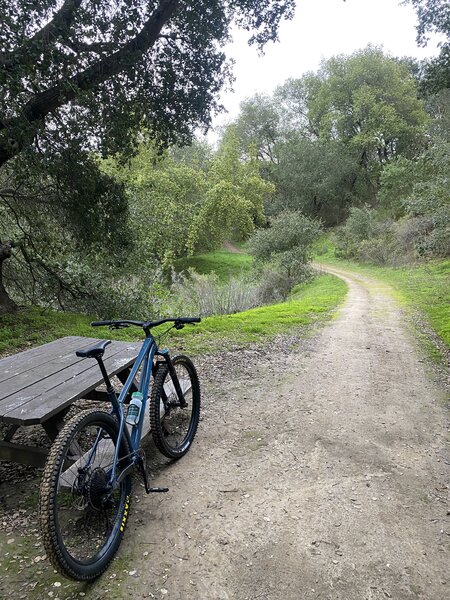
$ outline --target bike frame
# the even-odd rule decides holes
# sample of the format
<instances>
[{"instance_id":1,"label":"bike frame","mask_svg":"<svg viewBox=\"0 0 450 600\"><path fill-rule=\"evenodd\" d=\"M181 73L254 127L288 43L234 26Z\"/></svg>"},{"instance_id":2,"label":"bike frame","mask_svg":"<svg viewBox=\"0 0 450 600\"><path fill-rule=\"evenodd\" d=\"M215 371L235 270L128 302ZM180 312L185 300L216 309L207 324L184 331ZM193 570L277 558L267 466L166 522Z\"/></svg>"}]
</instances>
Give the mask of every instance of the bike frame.
<instances>
[{"instance_id":1,"label":"bike frame","mask_svg":"<svg viewBox=\"0 0 450 600\"><path fill-rule=\"evenodd\" d=\"M168 368L179 402L179 406L183 408L186 404L176 372L168 350L159 350L156 342L150 331L150 327L167 322L174 322L177 329L189 322L197 322L201 319L183 319L165 319L155 322L122 321L122 323L142 326L146 335L139 353L134 363L130 373L119 395L117 395L110 380L100 355L97 360L107 388L107 397L111 404L112 408L111 414L115 415L119 424L118 442L114 451L114 457L111 468L109 485L113 488L117 487L121 482L139 464L142 468L145 479L145 472L143 467L142 457L138 452L140 446L145 415L147 407L148 394L152 373L156 375L156 366L153 361L156 354L162 356ZM134 384L137 373L142 366L139 390L142 394L142 404L138 423L129 430L126 424L123 408L124 402ZM130 449L130 463L116 476L116 468L118 464L121 444L125 435ZM88 460L88 465L95 455L102 436L99 432ZM92 325L112 325L113 321L92 322ZM163 400L166 399L164 389L162 395Z\"/></svg>"},{"instance_id":2,"label":"bike frame","mask_svg":"<svg viewBox=\"0 0 450 600\"><path fill-rule=\"evenodd\" d=\"M119 425L118 443L115 448L114 457L111 468L110 484L114 489L135 467L138 459L137 452L140 447L143 424L147 407L148 392L153 368L153 360L156 354L163 355L172 374L174 370L167 350L159 351L156 341L151 334L147 333L145 340L122 389L118 397L112 387L99 360L99 364L107 385L107 395L112 407L112 412L117 418ZM123 405L126 398L135 382L135 378L141 366L142 368L139 387L138 391L143 395L138 425L131 427L131 434L126 424L126 419L124 414ZM124 468L118 477L116 474L122 437L126 435L131 452L130 456L131 460L130 465ZM100 439L97 439L92 449L92 456L94 456ZM179 385L175 384L178 393Z\"/></svg>"}]
</instances>

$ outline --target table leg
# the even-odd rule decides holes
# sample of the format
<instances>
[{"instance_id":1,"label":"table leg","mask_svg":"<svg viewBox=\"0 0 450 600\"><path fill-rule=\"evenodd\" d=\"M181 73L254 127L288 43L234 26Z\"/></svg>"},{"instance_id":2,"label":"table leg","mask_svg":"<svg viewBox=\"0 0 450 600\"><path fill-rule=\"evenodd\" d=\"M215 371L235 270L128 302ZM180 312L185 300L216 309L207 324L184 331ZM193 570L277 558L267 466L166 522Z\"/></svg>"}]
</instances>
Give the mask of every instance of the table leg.
<instances>
[{"instance_id":1,"label":"table leg","mask_svg":"<svg viewBox=\"0 0 450 600\"><path fill-rule=\"evenodd\" d=\"M12 438L16 432L20 427L20 425L16 424L11 424L4 436L4 441L7 442L11 442Z\"/></svg>"},{"instance_id":2,"label":"table leg","mask_svg":"<svg viewBox=\"0 0 450 600\"><path fill-rule=\"evenodd\" d=\"M71 406L67 407L56 415L46 421L42 423L42 426L46 432L51 441L55 440L59 432L64 425L64 419L67 413Z\"/></svg>"}]
</instances>

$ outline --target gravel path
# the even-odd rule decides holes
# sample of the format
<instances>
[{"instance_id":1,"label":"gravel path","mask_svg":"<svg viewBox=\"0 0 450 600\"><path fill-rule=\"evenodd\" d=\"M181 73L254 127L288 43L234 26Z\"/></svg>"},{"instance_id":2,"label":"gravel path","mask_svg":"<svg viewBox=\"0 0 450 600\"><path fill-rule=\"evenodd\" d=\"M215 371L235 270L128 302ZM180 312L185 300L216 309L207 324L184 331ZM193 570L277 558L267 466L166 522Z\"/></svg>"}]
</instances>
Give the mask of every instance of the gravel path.
<instances>
[{"instance_id":1,"label":"gravel path","mask_svg":"<svg viewBox=\"0 0 450 600\"><path fill-rule=\"evenodd\" d=\"M221 600L301 600L449 599L450 592L449 560L450 532L448 417L444 390L432 380L387 286L359 275L333 270L349 284L349 296L338 318L295 352L284 352L282 344L273 355L261 350L226 355L201 368L206 385L202 427L196 445L183 460L160 472L155 483L171 487L170 497L140 501L142 523L135 530L136 537L127 535L124 551L135 556L133 590L158 598Z\"/></svg>"},{"instance_id":2,"label":"gravel path","mask_svg":"<svg viewBox=\"0 0 450 600\"><path fill-rule=\"evenodd\" d=\"M337 318L313 337L302 341L282 335L273 347L226 353L198 363L204 393L203 416L197 439L189 454L177 463L163 463L149 447L153 485L168 485L170 494L146 497L138 485L128 529L116 562L95 586L55 591L53 598L77 598L80 588L87 600L102 598L163 598L181 600L356 600L414 599L443 600L450 597L449 553L450 535L448 407L443 384L437 384L426 360L422 358L388 287L366 277L335 269L349 285L349 295Z\"/></svg>"}]
</instances>

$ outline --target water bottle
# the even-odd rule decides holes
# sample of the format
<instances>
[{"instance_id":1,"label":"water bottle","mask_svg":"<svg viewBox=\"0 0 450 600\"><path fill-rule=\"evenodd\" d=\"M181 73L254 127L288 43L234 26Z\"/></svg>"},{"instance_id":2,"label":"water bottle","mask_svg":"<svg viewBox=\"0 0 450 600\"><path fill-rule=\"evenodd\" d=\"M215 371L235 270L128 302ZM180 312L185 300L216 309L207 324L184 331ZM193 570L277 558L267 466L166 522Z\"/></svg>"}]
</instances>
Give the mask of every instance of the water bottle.
<instances>
[{"instance_id":1,"label":"water bottle","mask_svg":"<svg viewBox=\"0 0 450 600\"><path fill-rule=\"evenodd\" d=\"M126 421L127 424L134 426L138 424L139 420L140 413L142 405L143 394L140 392L134 392L132 395L127 414Z\"/></svg>"}]
</instances>

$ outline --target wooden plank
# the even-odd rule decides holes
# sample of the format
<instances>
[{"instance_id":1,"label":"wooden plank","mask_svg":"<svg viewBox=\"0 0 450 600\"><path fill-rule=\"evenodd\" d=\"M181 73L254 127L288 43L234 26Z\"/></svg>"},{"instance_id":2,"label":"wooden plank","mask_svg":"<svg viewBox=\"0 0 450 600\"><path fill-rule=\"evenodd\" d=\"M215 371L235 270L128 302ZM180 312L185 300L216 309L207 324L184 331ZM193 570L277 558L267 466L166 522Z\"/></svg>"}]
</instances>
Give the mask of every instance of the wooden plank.
<instances>
[{"instance_id":1,"label":"wooden plank","mask_svg":"<svg viewBox=\"0 0 450 600\"><path fill-rule=\"evenodd\" d=\"M45 464L48 453L48 450L37 447L18 444L4 441L0 441L0 460L10 461L33 466L41 469Z\"/></svg>"},{"instance_id":2,"label":"wooden plank","mask_svg":"<svg viewBox=\"0 0 450 600\"><path fill-rule=\"evenodd\" d=\"M27 425L42 423L56 414L72 403L97 387L103 380L97 364L93 359L85 359L88 368L82 372L61 383L50 390L45 390L40 394L32 397L18 406L13 404L7 411L1 410L2 421ZM141 343L130 343L116 342L121 347L119 352L106 358L104 362L109 375L112 376L133 364L139 352Z\"/></svg>"},{"instance_id":3,"label":"wooden plank","mask_svg":"<svg viewBox=\"0 0 450 600\"><path fill-rule=\"evenodd\" d=\"M75 352L79 347L83 347L84 341L91 339L78 336L67 336L46 344L0 359L0 383L25 371L29 370L35 364L43 364L54 357L61 353L65 354L71 351Z\"/></svg>"},{"instance_id":4,"label":"wooden plank","mask_svg":"<svg viewBox=\"0 0 450 600\"><path fill-rule=\"evenodd\" d=\"M60 346L58 353L51 355L49 354L46 361L41 363L34 361L29 363L29 368L18 373L3 381L0 390L0 406L2 400L12 395L22 394L28 396L27 390L32 386L40 383L51 377L53 381L58 380L58 374L62 374L60 378L66 378L65 370L76 365L75 369L80 370L85 370L85 366L81 364L84 359L77 357L74 350L88 347L100 341L94 338L85 338L85 342L80 341L84 339L79 337L78 344L74 347L65 352ZM11 374L16 369L11 369Z\"/></svg>"},{"instance_id":5,"label":"wooden plank","mask_svg":"<svg viewBox=\"0 0 450 600\"><path fill-rule=\"evenodd\" d=\"M63 384L68 382L78 390L78 379L86 372L92 372L95 367L97 373L95 379L97 385L101 379L101 375L96 361L92 359L80 359L76 357L76 361L72 364L66 364L65 368L36 381L33 379L33 383L29 386L24 388L18 392L14 392L0 400L0 415L3 417L11 411L17 411L35 399L45 397ZM111 350L107 349L107 354L109 354L105 360L105 364L110 359L114 359L121 354L122 350L120 346L115 345Z\"/></svg>"}]
</instances>

